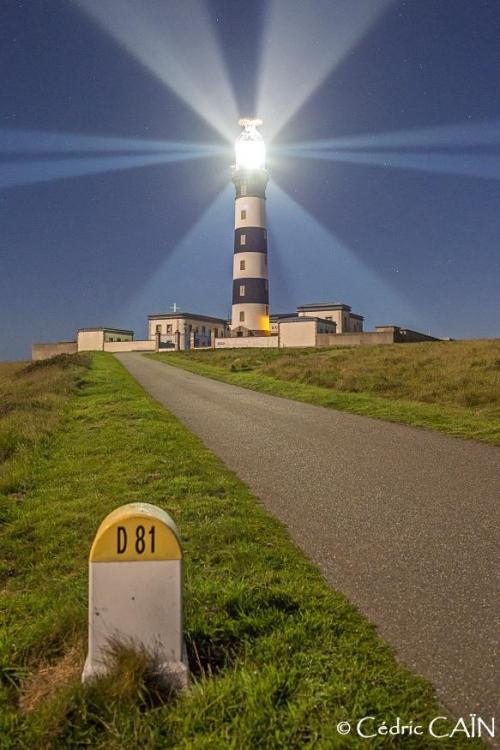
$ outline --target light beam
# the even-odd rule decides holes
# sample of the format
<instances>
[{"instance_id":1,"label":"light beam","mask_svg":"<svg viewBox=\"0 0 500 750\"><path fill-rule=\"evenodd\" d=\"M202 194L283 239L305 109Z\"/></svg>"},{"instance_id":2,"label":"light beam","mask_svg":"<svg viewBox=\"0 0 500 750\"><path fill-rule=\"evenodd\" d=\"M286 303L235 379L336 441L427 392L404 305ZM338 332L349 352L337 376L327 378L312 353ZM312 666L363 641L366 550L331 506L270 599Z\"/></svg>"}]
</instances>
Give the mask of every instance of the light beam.
<instances>
[{"instance_id":1,"label":"light beam","mask_svg":"<svg viewBox=\"0 0 500 750\"><path fill-rule=\"evenodd\" d=\"M264 30L258 90L257 111L266 123L266 133L269 140L273 139L277 134L349 52L366 34L393 0L317 0L310 2L303 0L270 0Z\"/></svg>"},{"instance_id":2,"label":"light beam","mask_svg":"<svg viewBox=\"0 0 500 750\"><path fill-rule=\"evenodd\" d=\"M232 227L228 217L228 206L231 206L233 189L228 184L214 199L181 240L173 247L165 246L165 260L145 279L135 295L117 312L115 319L129 321L128 325L144 326L144 315L153 312L168 312L169 306L174 300L179 303L183 311L201 312L195 308L203 302L203 312L217 316L226 314L229 306L231 286L231 256L226 252L232 241ZM202 276L207 289L211 290L209 302L200 299L200 280Z\"/></svg>"},{"instance_id":3,"label":"light beam","mask_svg":"<svg viewBox=\"0 0 500 750\"><path fill-rule=\"evenodd\" d=\"M289 270L289 275L285 276L283 289L281 278L275 277L271 288L273 312L285 312L300 304L316 301L348 301L356 312L370 311L370 324L394 323L419 327L419 316L412 306L375 271L367 267L331 230L327 229L278 185L275 181L270 181L269 198L272 209L269 213L269 226L272 238L269 248L270 265L277 255L280 268Z\"/></svg>"},{"instance_id":4,"label":"light beam","mask_svg":"<svg viewBox=\"0 0 500 750\"><path fill-rule=\"evenodd\" d=\"M140 62L149 71L166 85L192 109L229 141L233 136L232 126L238 119L236 103L205 5L202 0L139 0L70 0L84 11Z\"/></svg>"},{"instance_id":5,"label":"light beam","mask_svg":"<svg viewBox=\"0 0 500 750\"><path fill-rule=\"evenodd\" d=\"M298 151L310 150L334 151L342 149L352 150L357 149L387 149L421 147L433 148L442 147L446 148L500 146L500 120L494 120L475 123L471 121L428 128L338 137L333 139L317 140L294 143L277 144L274 149L277 154L292 155Z\"/></svg>"},{"instance_id":6,"label":"light beam","mask_svg":"<svg viewBox=\"0 0 500 750\"><path fill-rule=\"evenodd\" d=\"M158 153L163 151L174 152L197 152L204 151L216 154L223 154L228 152L228 148L222 145L200 144L185 142L104 136L83 134L36 131L10 130L0 130L0 152L14 154L53 153L104 152L153 152Z\"/></svg>"},{"instance_id":7,"label":"light beam","mask_svg":"<svg viewBox=\"0 0 500 750\"><path fill-rule=\"evenodd\" d=\"M486 179L500 179L500 156L467 152L456 154L433 152L390 152L384 151L376 152L354 151L341 150L333 152L319 150L305 149L296 151L294 155L301 158L342 162L353 164L360 164L377 167L407 169L449 175L458 175Z\"/></svg>"},{"instance_id":8,"label":"light beam","mask_svg":"<svg viewBox=\"0 0 500 750\"><path fill-rule=\"evenodd\" d=\"M114 171L143 167L151 165L171 163L206 157L212 154L201 151L197 152L167 153L114 156L105 156L90 158L57 159L51 160L45 159L27 162L19 161L3 162L0 166L0 189L10 188L37 183Z\"/></svg>"}]
</instances>

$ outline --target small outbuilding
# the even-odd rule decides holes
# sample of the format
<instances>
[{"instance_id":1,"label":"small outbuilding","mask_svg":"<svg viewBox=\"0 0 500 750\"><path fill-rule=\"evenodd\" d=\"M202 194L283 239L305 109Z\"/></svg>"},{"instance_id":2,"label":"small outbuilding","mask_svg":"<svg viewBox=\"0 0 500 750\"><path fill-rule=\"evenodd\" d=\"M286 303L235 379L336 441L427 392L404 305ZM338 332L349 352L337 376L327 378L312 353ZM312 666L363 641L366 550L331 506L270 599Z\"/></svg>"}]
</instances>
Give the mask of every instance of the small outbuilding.
<instances>
[{"instance_id":1,"label":"small outbuilding","mask_svg":"<svg viewBox=\"0 0 500 750\"><path fill-rule=\"evenodd\" d=\"M134 340L134 332L131 330L110 328L106 327L96 327L94 328L84 328L78 329L77 336L77 346L78 352L87 351L101 351L105 350L105 343L112 342L129 342Z\"/></svg>"}]
</instances>

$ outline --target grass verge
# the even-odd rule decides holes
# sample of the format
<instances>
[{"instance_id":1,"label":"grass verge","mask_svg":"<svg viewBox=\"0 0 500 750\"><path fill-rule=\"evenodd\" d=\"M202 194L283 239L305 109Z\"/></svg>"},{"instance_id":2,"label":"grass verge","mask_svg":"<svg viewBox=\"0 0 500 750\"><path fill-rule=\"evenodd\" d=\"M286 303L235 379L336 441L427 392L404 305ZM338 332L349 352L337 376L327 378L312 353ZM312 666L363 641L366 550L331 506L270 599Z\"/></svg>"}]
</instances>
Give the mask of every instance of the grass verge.
<instances>
[{"instance_id":1,"label":"grass verge","mask_svg":"<svg viewBox=\"0 0 500 750\"><path fill-rule=\"evenodd\" d=\"M60 421L64 407L70 397L83 382L83 377L90 364L90 358L86 355L60 355L52 359L28 364L21 362L0 364L0 524L7 520L12 502L5 502L5 492L15 497L20 503L27 488L32 452L36 445L43 442L54 430Z\"/></svg>"},{"instance_id":2,"label":"grass verge","mask_svg":"<svg viewBox=\"0 0 500 750\"><path fill-rule=\"evenodd\" d=\"M148 355L161 361L211 378L274 395L372 417L440 431L456 437L467 438L500 445L500 340L443 342L372 347L317 349L256 349L217 351L172 352Z\"/></svg>"},{"instance_id":3,"label":"grass verge","mask_svg":"<svg viewBox=\"0 0 500 750\"><path fill-rule=\"evenodd\" d=\"M357 748L361 740L336 734L336 722L371 715L389 723L398 716L425 724L440 712L430 687L420 678L401 668L366 620L342 596L330 590L318 572L293 545L282 525L266 514L247 489L203 444L147 395L112 356L97 353L82 385L69 403L65 418L48 445L34 450L30 467L30 487L21 507L14 503L9 523L3 526L1 544L4 567L2 590L0 737L2 748L94 748L101 750L170 748ZM149 684L142 659L123 655L116 674L84 687L79 682L86 642L87 558L93 536L103 516L118 505L135 499L153 502L172 514L180 528L185 549L185 629L194 684L188 695L161 698ZM452 748L481 746L474 741L380 736L363 747Z\"/></svg>"}]
</instances>

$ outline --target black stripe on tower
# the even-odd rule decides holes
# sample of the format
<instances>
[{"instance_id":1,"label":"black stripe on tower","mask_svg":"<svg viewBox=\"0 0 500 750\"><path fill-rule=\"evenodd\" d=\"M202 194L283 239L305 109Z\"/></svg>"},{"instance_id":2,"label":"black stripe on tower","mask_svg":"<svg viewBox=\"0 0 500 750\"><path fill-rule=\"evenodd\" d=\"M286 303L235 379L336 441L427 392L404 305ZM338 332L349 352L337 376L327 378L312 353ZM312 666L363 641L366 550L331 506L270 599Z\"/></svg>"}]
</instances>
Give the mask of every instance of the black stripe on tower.
<instances>
[{"instance_id":1,"label":"black stripe on tower","mask_svg":"<svg viewBox=\"0 0 500 750\"><path fill-rule=\"evenodd\" d=\"M267 253L267 232L265 228L255 227L244 227L235 229L234 244L234 253L243 252L258 252ZM243 245L241 239L242 235L245 237Z\"/></svg>"},{"instance_id":2,"label":"black stripe on tower","mask_svg":"<svg viewBox=\"0 0 500 750\"><path fill-rule=\"evenodd\" d=\"M235 186L236 194L236 198L245 197L256 197L265 199L265 191L269 177L266 170L246 170L239 168L234 170L232 179Z\"/></svg>"},{"instance_id":3,"label":"black stripe on tower","mask_svg":"<svg viewBox=\"0 0 500 750\"><path fill-rule=\"evenodd\" d=\"M233 280L233 293L232 304L258 303L268 305L269 301L268 280L261 278L242 278Z\"/></svg>"}]
</instances>

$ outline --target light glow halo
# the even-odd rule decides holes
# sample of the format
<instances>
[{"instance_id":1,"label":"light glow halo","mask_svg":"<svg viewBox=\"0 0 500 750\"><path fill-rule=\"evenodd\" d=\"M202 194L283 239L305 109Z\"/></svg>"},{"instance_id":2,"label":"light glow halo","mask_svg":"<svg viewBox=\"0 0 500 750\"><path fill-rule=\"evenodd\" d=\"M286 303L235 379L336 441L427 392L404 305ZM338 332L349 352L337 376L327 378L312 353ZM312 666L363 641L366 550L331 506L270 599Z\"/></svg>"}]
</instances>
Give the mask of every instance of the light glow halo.
<instances>
[{"instance_id":1,"label":"light glow halo","mask_svg":"<svg viewBox=\"0 0 500 750\"><path fill-rule=\"evenodd\" d=\"M265 161L266 153L265 144L262 135L256 128L262 124L262 120L255 118L243 118L238 121L243 130L235 141L236 168L252 170L265 168Z\"/></svg>"}]
</instances>

